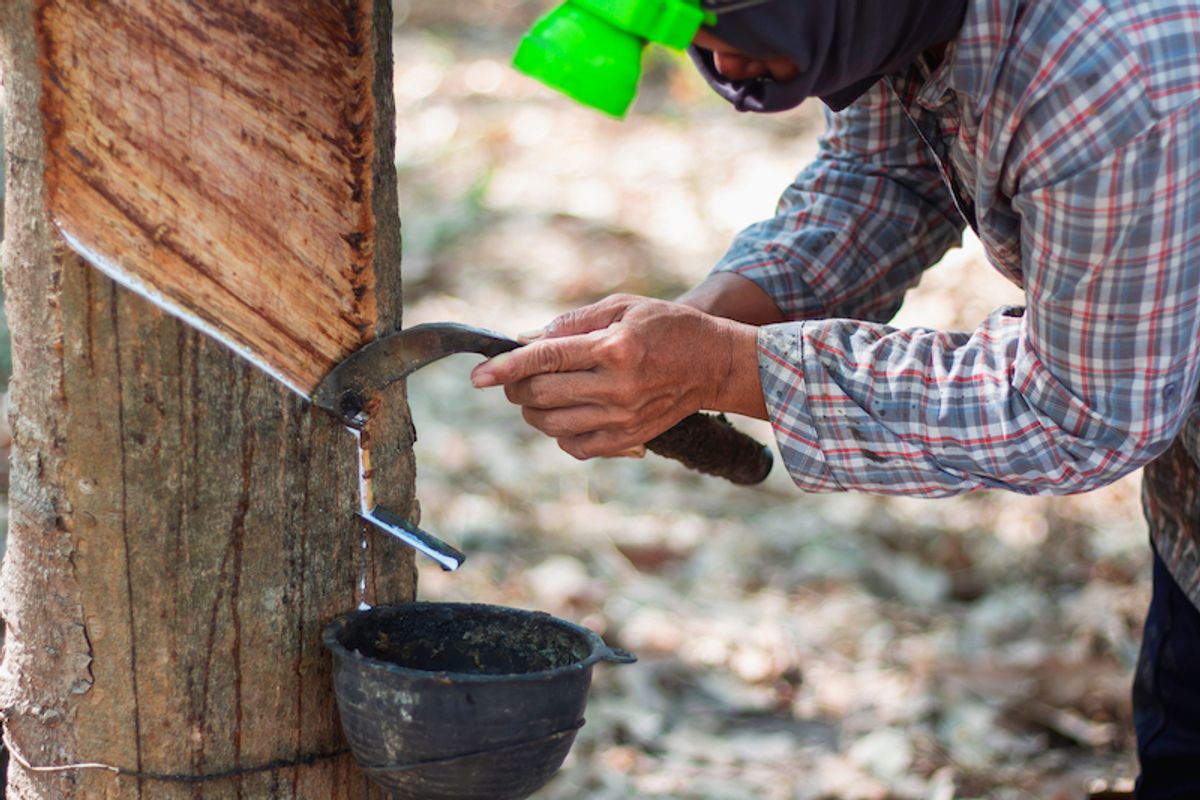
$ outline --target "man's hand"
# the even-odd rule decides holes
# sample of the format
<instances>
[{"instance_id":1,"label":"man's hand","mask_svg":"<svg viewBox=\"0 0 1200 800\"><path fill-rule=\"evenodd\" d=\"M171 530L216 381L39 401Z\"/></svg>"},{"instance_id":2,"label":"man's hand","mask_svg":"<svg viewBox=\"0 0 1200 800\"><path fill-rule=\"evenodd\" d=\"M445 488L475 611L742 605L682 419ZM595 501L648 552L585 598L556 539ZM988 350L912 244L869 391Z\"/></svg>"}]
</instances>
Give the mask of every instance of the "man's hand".
<instances>
[{"instance_id":1,"label":"man's hand","mask_svg":"<svg viewBox=\"0 0 1200 800\"><path fill-rule=\"evenodd\" d=\"M489 360L474 369L471 380L476 387L503 385L510 401L521 406L527 423L558 440L561 449L578 458L619 455L638 450L643 444L693 412L703 409L734 412L764 418L766 414L757 369L756 328L706 314L684 305L629 295L618 295L556 318L535 341L520 349Z\"/></svg>"}]
</instances>

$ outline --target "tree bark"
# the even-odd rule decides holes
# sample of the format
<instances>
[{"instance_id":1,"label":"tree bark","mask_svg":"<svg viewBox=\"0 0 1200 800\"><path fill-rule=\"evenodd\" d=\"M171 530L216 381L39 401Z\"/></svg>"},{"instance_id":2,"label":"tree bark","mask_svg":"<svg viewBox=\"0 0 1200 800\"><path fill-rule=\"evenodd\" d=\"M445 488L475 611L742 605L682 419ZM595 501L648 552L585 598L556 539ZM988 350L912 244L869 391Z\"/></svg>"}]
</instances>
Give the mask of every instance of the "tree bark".
<instances>
[{"instance_id":1,"label":"tree bark","mask_svg":"<svg viewBox=\"0 0 1200 800\"><path fill-rule=\"evenodd\" d=\"M44 176L46 164L34 0L0 0L0 43L6 87L7 199L3 275L14 353L9 412L14 434L8 551L0 584L0 609L9 627L0 678L0 703L13 752L39 772L12 760L8 798L377 798L343 747L320 630L329 618L358 604L410 600L416 586L411 551L356 521L357 457L354 440L342 426L224 348L117 285L66 248L46 212ZM373 70L368 119L375 140L365 168L373 190L369 205L376 335L400 326L399 224L394 185L390 10L387 0L337 4L366 39ZM384 402L374 439L377 493L387 506L414 517L412 433L402 388ZM123 773L77 764L114 765Z\"/></svg>"}]
</instances>

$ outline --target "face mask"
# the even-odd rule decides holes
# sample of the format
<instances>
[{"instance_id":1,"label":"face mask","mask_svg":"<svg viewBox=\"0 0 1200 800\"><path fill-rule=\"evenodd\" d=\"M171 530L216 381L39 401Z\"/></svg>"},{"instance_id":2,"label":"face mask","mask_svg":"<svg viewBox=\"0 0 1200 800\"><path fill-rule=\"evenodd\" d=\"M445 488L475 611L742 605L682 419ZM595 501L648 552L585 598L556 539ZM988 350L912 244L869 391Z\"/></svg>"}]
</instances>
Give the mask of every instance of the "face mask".
<instances>
[{"instance_id":1,"label":"face mask","mask_svg":"<svg viewBox=\"0 0 1200 800\"><path fill-rule=\"evenodd\" d=\"M845 108L885 75L908 66L928 47L954 39L965 16L967 0L773 0L720 15L711 33L751 57L787 56L799 69L799 76L783 83L767 78L738 81L730 80L717 73L712 52L692 45L688 52L711 87L741 111L772 112L791 109L810 97L819 97L835 111Z\"/></svg>"}]
</instances>

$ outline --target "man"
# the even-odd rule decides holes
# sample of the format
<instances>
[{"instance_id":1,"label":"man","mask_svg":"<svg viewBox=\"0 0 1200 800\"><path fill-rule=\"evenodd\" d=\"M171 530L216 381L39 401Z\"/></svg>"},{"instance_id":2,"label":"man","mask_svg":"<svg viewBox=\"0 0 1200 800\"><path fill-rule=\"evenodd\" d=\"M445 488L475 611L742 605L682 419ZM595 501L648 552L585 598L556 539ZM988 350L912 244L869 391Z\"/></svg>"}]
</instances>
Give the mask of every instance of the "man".
<instances>
[{"instance_id":1,"label":"man","mask_svg":"<svg viewBox=\"0 0 1200 800\"><path fill-rule=\"evenodd\" d=\"M1154 592L1133 692L1141 771L1135 796L1144 800L1200 797L1200 525L1200 407L1194 402L1200 377L1200 22L1200 0L773 0L723 15L693 41L692 58L716 90L744 111L779 111L817 95L830 109L818 156L784 193L775 217L746 229L706 280L675 303L617 296L557 318L530 346L476 367L475 386L503 385L526 419L578 458L639 453L641 444L698 408L769 418L790 475L801 488L942 496L985 488L1049 494L1088 491L1146 465L1144 501L1155 553ZM922 271L958 242L965 226L974 227L992 265L1024 288L1025 306L999 308L969 334L885 326Z\"/></svg>"}]
</instances>

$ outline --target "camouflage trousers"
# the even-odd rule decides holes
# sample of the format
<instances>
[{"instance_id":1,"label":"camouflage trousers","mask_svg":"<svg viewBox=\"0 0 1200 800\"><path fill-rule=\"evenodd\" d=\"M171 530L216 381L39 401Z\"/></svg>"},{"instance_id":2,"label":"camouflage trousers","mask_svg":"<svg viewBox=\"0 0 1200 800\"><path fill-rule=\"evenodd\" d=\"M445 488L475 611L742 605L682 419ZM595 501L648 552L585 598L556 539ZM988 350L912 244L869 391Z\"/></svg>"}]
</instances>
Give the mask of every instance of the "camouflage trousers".
<instances>
[{"instance_id":1,"label":"camouflage trousers","mask_svg":"<svg viewBox=\"0 0 1200 800\"><path fill-rule=\"evenodd\" d=\"M1194 604L1200 607L1200 413L1193 413L1169 449L1144 468L1142 500L1153 546L1182 590Z\"/></svg>"},{"instance_id":2,"label":"camouflage trousers","mask_svg":"<svg viewBox=\"0 0 1200 800\"><path fill-rule=\"evenodd\" d=\"M1153 594L1146 621L1133 689L1134 715L1141 769L1135 796L1140 800L1170 800L1200 797L1200 699L1200 496L1200 415L1193 415L1170 448L1144 469L1142 501L1154 551Z\"/></svg>"}]
</instances>

